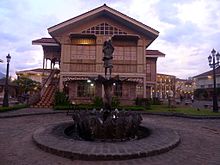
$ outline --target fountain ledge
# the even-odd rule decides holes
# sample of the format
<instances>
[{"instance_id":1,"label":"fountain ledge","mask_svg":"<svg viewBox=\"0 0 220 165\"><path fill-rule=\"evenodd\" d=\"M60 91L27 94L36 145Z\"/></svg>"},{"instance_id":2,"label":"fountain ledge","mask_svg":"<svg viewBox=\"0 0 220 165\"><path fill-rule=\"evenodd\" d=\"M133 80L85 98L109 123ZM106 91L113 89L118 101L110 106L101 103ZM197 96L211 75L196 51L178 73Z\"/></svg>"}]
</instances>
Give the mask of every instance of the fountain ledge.
<instances>
[{"instance_id":1,"label":"fountain ledge","mask_svg":"<svg viewBox=\"0 0 220 165\"><path fill-rule=\"evenodd\" d=\"M70 138L64 134L64 129L69 126L73 124L73 121L51 124L46 127L42 127L35 131L32 137L36 145L43 150L47 152L74 160L76 159L83 160L122 160L138 158L152 156L167 152L172 149L178 146L180 142L180 136L173 130L165 128L160 127L156 127L145 122L144 121L141 125L146 127L151 130L151 135L147 137L142 139L123 142L95 142L75 140Z\"/></svg>"}]
</instances>

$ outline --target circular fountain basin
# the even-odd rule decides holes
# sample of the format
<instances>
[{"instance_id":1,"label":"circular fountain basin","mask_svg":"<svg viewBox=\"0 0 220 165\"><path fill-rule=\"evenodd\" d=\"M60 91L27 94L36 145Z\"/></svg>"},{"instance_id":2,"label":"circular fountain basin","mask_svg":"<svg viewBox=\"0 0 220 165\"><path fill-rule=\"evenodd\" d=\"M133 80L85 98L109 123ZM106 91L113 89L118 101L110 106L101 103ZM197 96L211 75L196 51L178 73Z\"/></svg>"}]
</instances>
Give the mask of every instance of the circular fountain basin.
<instances>
[{"instance_id":1,"label":"circular fountain basin","mask_svg":"<svg viewBox=\"0 0 220 165\"><path fill-rule=\"evenodd\" d=\"M146 130L150 130L150 134L147 136L136 140L124 141L105 142L99 141L90 141L78 140L70 137L65 134L65 130L73 125L73 120L68 122L62 122L49 125L45 127L42 127L35 131L32 137L35 144L43 150L47 152L71 159L92 160L122 160L129 159L138 158L156 155L166 152L176 147L180 142L180 136L173 130L159 127L155 127L144 122L141 127L145 127L147 125Z\"/></svg>"},{"instance_id":2,"label":"circular fountain basin","mask_svg":"<svg viewBox=\"0 0 220 165\"><path fill-rule=\"evenodd\" d=\"M75 140L87 141L94 142L121 142L137 140L144 138L145 138L150 135L151 131L147 128L142 126L139 126L137 130L138 130L135 134L131 136L127 136L127 137L120 139L122 138L86 138L82 136L81 137L79 133L76 128L75 130L75 125L73 124L69 126L68 126L64 129L64 133L66 136Z\"/></svg>"}]
</instances>

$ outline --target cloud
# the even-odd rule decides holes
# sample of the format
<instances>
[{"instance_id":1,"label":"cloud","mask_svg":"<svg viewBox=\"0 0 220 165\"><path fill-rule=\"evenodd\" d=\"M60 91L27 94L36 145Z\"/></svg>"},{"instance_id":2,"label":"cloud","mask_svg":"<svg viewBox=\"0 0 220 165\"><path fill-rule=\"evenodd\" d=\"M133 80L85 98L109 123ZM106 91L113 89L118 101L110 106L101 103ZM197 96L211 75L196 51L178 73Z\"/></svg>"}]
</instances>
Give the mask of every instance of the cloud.
<instances>
[{"instance_id":1,"label":"cloud","mask_svg":"<svg viewBox=\"0 0 220 165\"><path fill-rule=\"evenodd\" d=\"M183 45L185 44L180 45L177 43L168 42L164 40L159 39L155 45L161 49L159 50L163 52L167 55L166 56L165 58L159 58L157 63L158 67L158 72L161 73L174 75L180 78L185 78L192 77L208 70L209 70L208 61L207 59L208 55L207 48L208 50L207 45L200 45L203 46L203 49L196 47L198 46L190 45ZM155 48L157 47L152 47Z\"/></svg>"},{"instance_id":2,"label":"cloud","mask_svg":"<svg viewBox=\"0 0 220 165\"><path fill-rule=\"evenodd\" d=\"M175 43L182 44L192 44L191 41L196 38L198 40L202 39L199 36L201 35L199 31L198 30L197 26L189 22L184 23L175 25L175 27L168 29L165 34L161 35L161 39L166 40L175 44Z\"/></svg>"},{"instance_id":3,"label":"cloud","mask_svg":"<svg viewBox=\"0 0 220 165\"><path fill-rule=\"evenodd\" d=\"M0 15L1 23L0 42L1 46L0 49L1 53L0 58L5 61L5 57L9 52L12 58L10 64L10 73L15 76L15 71L25 68L43 66L38 64L40 58L42 62L42 58L43 54L36 53L36 49L39 53L43 51L31 45L31 41L35 38L38 38L44 36L48 36L46 29L47 29L47 23L54 24L55 19L51 19L51 17L46 15L43 18L33 14L31 8L32 7L29 1L20 1L16 5L15 1L9 1L11 0L5 1L4 0L0 2L1 9L0 7ZM1 64L0 71L1 72L5 73L6 68L6 64Z\"/></svg>"},{"instance_id":4,"label":"cloud","mask_svg":"<svg viewBox=\"0 0 220 165\"><path fill-rule=\"evenodd\" d=\"M1 28L0 37L0 59L5 60L5 56L10 53L12 57L10 65L10 73L15 75L15 71L38 67L42 67L43 54L41 46L31 45L31 41L42 37L49 37L47 28L93 9L106 3L109 6L161 32L159 36L148 49L157 49L165 53L167 57L158 59L158 71L163 73L176 75L181 78L186 78L189 76L193 76L209 69L207 58L212 48L216 48L219 52L220 45L218 41L220 37L220 12L219 8L220 4L219 0L206 1L206 0L147 0L130 0L126 1L106 0L96 0L92 1L80 0L65 0L65 2L61 0L39 0L35 1L25 0L16 1L12 0L0 0L0 24ZM5 73L5 63L0 65L0 72Z\"/></svg>"},{"instance_id":5,"label":"cloud","mask_svg":"<svg viewBox=\"0 0 220 165\"><path fill-rule=\"evenodd\" d=\"M159 8L157 15L158 15L158 19L161 23L159 26L165 23L170 24L162 32L159 37L149 48L162 50L167 56L163 59L162 58L158 59L158 71L175 75L181 78L186 78L190 76L194 76L210 69L208 65L207 58L210 52L213 47L218 49L220 46L217 41L220 36L220 23L216 20L220 19L220 13L218 9L220 5L220 1L207 1L203 0L185 1L175 1L173 0L169 1L165 1L168 3L157 3L155 10Z\"/></svg>"}]
</instances>

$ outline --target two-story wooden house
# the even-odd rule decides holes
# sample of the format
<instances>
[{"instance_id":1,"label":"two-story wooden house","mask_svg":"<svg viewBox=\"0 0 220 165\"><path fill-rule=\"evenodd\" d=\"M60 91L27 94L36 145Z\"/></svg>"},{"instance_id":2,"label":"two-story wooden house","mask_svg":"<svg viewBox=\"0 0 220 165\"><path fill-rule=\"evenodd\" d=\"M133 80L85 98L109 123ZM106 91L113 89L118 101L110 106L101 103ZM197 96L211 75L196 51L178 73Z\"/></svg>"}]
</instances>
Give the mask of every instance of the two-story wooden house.
<instances>
[{"instance_id":1,"label":"two-story wooden house","mask_svg":"<svg viewBox=\"0 0 220 165\"><path fill-rule=\"evenodd\" d=\"M42 45L44 52L43 68L48 68L47 64L49 59L51 62L51 69L56 64L60 66L59 83L59 90L61 91L65 90L68 94L70 99L76 102L89 102L95 96L104 97L104 91L102 85L95 81L98 75L104 75L103 59L103 43L107 40L111 39L114 47L112 77L119 75L120 78L126 80L121 84L114 84L114 92L120 99L123 104L131 104L136 97L150 97L152 88L156 83L156 62L158 57L164 57L164 54L156 50L147 50L148 46L158 37L159 32L152 28L122 13L111 8L104 4L104 5L68 20L47 29L52 38L42 38L31 42L35 45Z\"/></svg>"}]
</instances>

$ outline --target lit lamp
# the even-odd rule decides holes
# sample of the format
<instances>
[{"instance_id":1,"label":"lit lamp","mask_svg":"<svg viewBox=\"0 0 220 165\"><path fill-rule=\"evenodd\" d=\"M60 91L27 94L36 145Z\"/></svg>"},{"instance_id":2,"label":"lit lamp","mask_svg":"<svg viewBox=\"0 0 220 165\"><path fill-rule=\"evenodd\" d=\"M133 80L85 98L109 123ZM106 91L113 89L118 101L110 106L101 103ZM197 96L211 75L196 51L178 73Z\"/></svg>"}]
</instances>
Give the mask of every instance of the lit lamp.
<instances>
[{"instance_id":1,"label":"lit lamp","mask_svg":"<svg viewBox=\"0 0 220 165\"><path fill-rule=\"evenodd\" d=\"M7 61L6 77L5 81L4 94L3 103L3 107L8 107L9 106L8 95L8 84L9 70L9 65L11 57L9 53L6 57Z\"/></svg>"},{"instance_id":2,"label":"lit lamp","mask_svg":"<svg viewBox=\"0 0 220 165\"><path fill-rule=\"evenodd\" d=\"M208 58L210 68L213 68L213 112L218 112L218 102L217 98L216 85L216 75L215 71L218 66L219 66L220 55L217 51L217 54L214 48L211 52L211 56L210 54Z\"/></svg>"}]
</instances>

